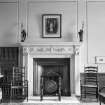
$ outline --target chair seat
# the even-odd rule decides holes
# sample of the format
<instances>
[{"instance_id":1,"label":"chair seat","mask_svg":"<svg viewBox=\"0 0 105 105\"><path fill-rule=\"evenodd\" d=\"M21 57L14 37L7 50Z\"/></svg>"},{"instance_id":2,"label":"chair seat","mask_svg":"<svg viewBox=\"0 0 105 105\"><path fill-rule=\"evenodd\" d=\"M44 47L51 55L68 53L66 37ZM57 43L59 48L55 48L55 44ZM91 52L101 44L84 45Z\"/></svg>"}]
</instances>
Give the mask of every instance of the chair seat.
<instances>
[{"instance_id":1,"label":"chair seat","mask_svg":"<svg viewBox=\"0 0 105 105\"><path fill-rule=\"evenodd\" d=\"M105 97L105 92L103 93L104 92L99 92L99 95Z\"/></svg>"},{"instance_id":2,"label":"chair seat","mask_svg":"<svg viewBox=\"0 0 105 105\"><path fill-rule=\"evenodd\" d=\"M99 99L100 105L101 105L102 101L105 105L105 92L102 91L98 93L99 97Z\"/></svg>"}]
</instances>

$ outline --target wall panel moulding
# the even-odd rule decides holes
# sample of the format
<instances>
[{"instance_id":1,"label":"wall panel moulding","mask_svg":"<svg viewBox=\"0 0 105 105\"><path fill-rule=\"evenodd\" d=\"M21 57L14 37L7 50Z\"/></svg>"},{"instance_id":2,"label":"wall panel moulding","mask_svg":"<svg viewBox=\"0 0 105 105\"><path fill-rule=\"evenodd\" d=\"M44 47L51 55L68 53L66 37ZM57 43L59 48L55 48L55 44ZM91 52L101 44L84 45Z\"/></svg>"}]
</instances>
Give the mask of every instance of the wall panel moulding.
<instances>
[{"instance_id":1,"label":"wall panel moulding","mask_svg":"<svg viewBox=\"0 0 105 105\"><path fill-rule=\"evenodd\" d=\"M0 3L14 3L18 2L18 0L0 0Z\"/></svg>"},{"instance_id":2,"label":"wall panel moulding","mask_svg":"<svg viewBox=\"0 0 105 105\"><path fill-rule=\"evenodd\" d=\"M105 2L105 0L87 0L87 2Z\"/></svg>"},{"instance_id":3,"label":"wall panel moulding","mask_svg":"<svg viewBox=\"0 0 105 105\"><path fill-rule=\"evenodd\" d=\"M29 2L61 2L59 1L63 2L61 1L66 2L76 2L78 0L49 0L51 1L47 0L26 0Z\"/></svg>"}]
</instances>

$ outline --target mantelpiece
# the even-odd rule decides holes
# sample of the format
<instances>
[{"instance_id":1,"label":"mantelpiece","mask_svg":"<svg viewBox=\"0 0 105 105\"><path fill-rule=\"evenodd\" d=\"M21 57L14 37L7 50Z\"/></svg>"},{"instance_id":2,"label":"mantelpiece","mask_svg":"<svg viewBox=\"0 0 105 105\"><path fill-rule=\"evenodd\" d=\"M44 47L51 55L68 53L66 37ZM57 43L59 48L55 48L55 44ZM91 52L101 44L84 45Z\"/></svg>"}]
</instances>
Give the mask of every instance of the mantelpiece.
<instances>
[{"instance_id":1,"label":"mantelpiece","mask_svg":"<svg viewBox=\"0 0 105 105\"><path fill-rule=\"evenodd\" d=\"M29 96L33 96L33 70L34 72L33 66L34 62L33 59L40 58L69 58L70 60L70 83L71 89L70 87L71 94L80 95L80 68L81 58L80 60L81 52L79 51L80 49L81 43L77 42L50 42L48 43L42 42L38 43L21 43L21 45L23 48L23 67L24 65L27 69L27 78L29 82L29 87L30 87L28 91Z\"/></svg>"},{"instance_id":2,"label":"mantelpiece","mask_svg":"<svg viewBox=\"0 0 105 105\"><path fill-rule=\"evenodd\" d=\"M23 51L26 52L28 51L30 53L46 53L55 54L53 53L58 54L71 54L78 53L79 52L79 48L81 44L82 43L76 42L53 42L45 43L39 42L41 43L30 43L32 44L28 43L21 43L21 44L23 47Z\"/></svg>"},{"instance_id":3,"label":"mantelpiece","mask_svg":"<svg viewBox=\"0 0 105 105\"><path fill-rule=\"evenodd\" d=\"M23 46L28 46L41 45L71 45L80 46L82 44L79 42L39 42L31 43L23 42L19 44Z\"/></svg>"}]
</instances>

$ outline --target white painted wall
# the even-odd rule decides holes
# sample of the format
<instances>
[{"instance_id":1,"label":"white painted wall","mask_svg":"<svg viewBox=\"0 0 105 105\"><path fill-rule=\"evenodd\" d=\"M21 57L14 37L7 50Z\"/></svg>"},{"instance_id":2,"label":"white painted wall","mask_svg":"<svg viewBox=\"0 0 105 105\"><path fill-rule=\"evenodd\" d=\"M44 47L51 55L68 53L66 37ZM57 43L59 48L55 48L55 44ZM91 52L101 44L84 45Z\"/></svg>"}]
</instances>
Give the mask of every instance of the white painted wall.
<instances>
[{"instance_id":1,"label":"white painted wall","mask_svg":"<svg viewBox=\"0 0 105 105\"><path fill-rule=\"evenodd\" d=\"M104 48L105 40L105 12L104 14L105 8L105 1L100 1L94 2L94 1L92 2L88 2L87 5L87 26L88 24L87 31L88 33L87 34L88 42L87 40L88 44L88 63L95 63L95 56L105 56L105 46ZM105 68L105 64L99 64L99 72L105 72L103 68Z\"/></svg>"},{"instance_id":2,"label":"white painted wall","mask_svg":"<svg viewBox=\"0 0 105 105\"><path fill-rule=\"evenodd\" d=\"M0 2L7 2L5 3L10 2L17 2L19 0L0 0Z\"/></svg>"}]
</instances>

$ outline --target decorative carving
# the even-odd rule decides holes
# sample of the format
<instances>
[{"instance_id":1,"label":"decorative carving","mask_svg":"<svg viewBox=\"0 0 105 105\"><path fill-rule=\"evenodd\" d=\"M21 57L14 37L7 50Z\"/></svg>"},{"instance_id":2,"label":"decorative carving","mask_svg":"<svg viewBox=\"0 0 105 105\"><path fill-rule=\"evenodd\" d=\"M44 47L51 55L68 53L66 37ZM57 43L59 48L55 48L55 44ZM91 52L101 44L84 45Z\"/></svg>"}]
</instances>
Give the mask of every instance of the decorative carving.
<instances>
[{"instance_id":1,"label":"decorative carving","mask_svg":"<svg viewBox=\"0 0 105 105\"><path fill-rule=\"evenodd\" d=\"M36 46L31 46L23 47L23 53L36 54L66 54L64 55L70 54L74 54L79 55L79 44L78 46L74 45L69 46L67 45L62 45L64 46L60 45L34 45Z\"/></svg>"},{"instance_id":2,"label":"decorative carving","mask_svg":"<svg viewBox=\"0 0 105 105\"><path fill-rule=\"evenodd\" d=\"M34 51L34 48L32 47L30 47L29 50L30 53Z\"/></svg>"},{"instance_id":3,"label":"decorative carving","mask_svg":"<svg viewBox=\"0 0 105 105\"><path fill-rule=\"evenodd\" d=\"M72 54L73 52L73 47L55 47L57 46L50 47L40 46L38 47L28 47L26 48L28 49L24 48L24 52L28 52L29 50L29 53L40 53L47 54L45 53L58 54L68 54L66 53Z\"/></svg>"},{"instance_id":4,"label":"decorative carving","mask_svg":"<svg viewBox=\"0 0 105 105\"><path fill-rule=\"evenodd\" d=\"M25 47L23 49L23 54L28 54L28 49L29 48Z\"/></svg>"},{"instance_id":5,"label":"decorative carving","mask_svg":"<svg viewBox=\"0 0 105 105\"><path fill-rule=\"evenodd\" d=\"M79 47L75 47L75 55L79 55L79 51L80 53L79 48Z\"/></svg>"}]
</instances>

